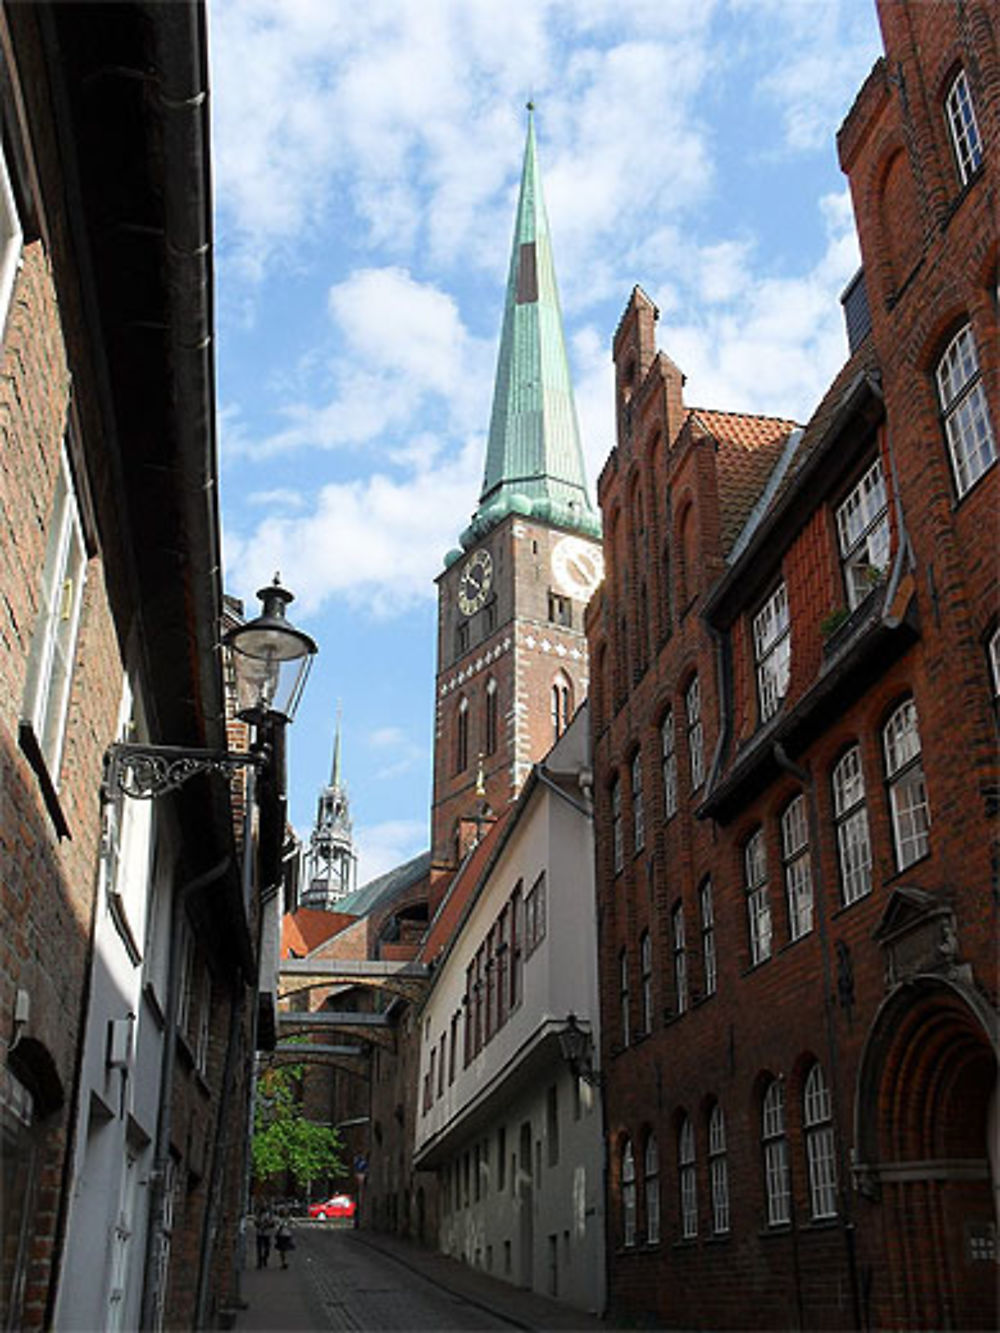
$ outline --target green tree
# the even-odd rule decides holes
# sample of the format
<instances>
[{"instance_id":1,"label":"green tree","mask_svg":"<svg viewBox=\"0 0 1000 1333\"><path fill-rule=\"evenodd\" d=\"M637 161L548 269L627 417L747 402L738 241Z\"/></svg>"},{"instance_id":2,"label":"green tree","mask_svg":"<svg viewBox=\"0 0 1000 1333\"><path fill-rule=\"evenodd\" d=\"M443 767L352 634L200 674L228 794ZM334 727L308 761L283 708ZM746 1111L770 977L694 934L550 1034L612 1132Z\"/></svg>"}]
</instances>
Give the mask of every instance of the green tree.
<instances>
[{"instance_id":1,"label":"green tree","mask_svg":"<svg viewBox=\"0 0 1000 1333\"><path fill-rule=\"evenodd\" d=\"M286 1173L291 1173L299 1190L308 1191L313 1181L341 1174L344 1170L340 1137L335 1129L308 1119L303 1115L297 1087L302 1075L302 1065L263 1069L258 1079L252 1147L252 1158L255 1177L262 1182Z\"/></svg>"}]
</instances>

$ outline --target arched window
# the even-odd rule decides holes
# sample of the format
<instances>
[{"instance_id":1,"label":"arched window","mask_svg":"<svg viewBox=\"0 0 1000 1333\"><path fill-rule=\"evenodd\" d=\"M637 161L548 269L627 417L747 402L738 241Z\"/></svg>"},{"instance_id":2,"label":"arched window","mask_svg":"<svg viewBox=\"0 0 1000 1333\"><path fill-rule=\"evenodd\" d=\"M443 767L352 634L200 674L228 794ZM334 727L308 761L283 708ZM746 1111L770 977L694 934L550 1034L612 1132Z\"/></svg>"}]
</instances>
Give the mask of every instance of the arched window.
<instances>
[{"instance_id":1,"label":"arched window","mask_svg":"<svg viewBox=\"0 0 1000 1333\"><path fill-rule=\"evenodd\" d=\"M983 150L974 107L964 69L960 69L950 85L945 101L945 116L961 182L965 185L982 163Z\"/></svg>"},{"instance_id":2,"label":"arched window","mask_svg":"<svg viewBox=\"0 0 1000 1333\"><path fill-rule=\"evenodd\" d=\"M623 840L621 798L621 784L620 779L616 773L611 785L610 794L612 830L613 866L615 874L619 873L623 867Z\"/></svg>"},{"instance_id":3,"label":"arched window","mask_svg":"<svg viewBox=\"0 0 1000 1333\"><path fill-rule=\"evenodd\" d=\"M458 703L456 729L456 747L455 764L457 773L463 772L468 766L469 758L469 703L467 697L463 696Z\"/></svg>"},{"instance_id":4,"label":"arched window","mask_svg":"<svg viewBox=\"0 0 1000 1333\"><path fill-rule=\"evenodd\" d=\"M712 882L709 878L701 886L699 892L699 902L701 918L701 931L704 990L705 997L714 994L717 988L717 963Z\"/></svg>"},{"instance_id":5,"label":"arched window","mask_svg":"<svg viewBox=\"0 0 1000 1333\"><path fill-rule=\"evenodd\" d=\"M765 722L777 711L788 689L790 666L791 629L786 588L782 580L753 618L753 638L758 687L758 697L761 723Z\"/></svg>"},{"instance_id":6,"label":"arched window","mask_svg":"<svg viewBox=\"0 0 1000 1333\"><path fill-rule=\"evenodd\" d=\"M730 1226L730 1208L726 1138L724 1114L720 1105L716 1102L711 1111L708 1124L709 1171L711 1190L713 1233L718 1234L728 1233Z\"/></svg>"},{"instance_id":7,"label":"arched window","mask_svg":"<svg viewBox=\"0 0 1000 1333\"><path fill-rule=\"evenodd\" d=\"M498 740L498 687L495 678L491 677L488 681L485 688L484 746L485 755L492 755L496 752Z\"/></svg>"},{"instance_id":8,"label":"arched window","mask_svg":"<svg viewBox=\"0 0 1000 1333\"><path fill-rule=\"evenodd\" d=\"M936 368L936 377L947 442L958 496L962 497L996 460L996 446L988 410L986 394L981 377L976 346L970 325L966 324L953 336Z\"/></svg>"},{"instance_id":9,"label":"arched window","mask_svg":"<svg viewBox=\"0 0 1000 1333\"><path fill-rule=\"evenodd\" d=\"M921 748L915 703L908 698L896 708L883 729L883 744L890 802L897 869L904 869L927 854L929 847L929 831L930 819L925 780L921 760Z\"/></svg>"},{"instance_id":10,"label":"arched window","mask_svg":"<svg viewBox=\"0 0 1000 1333\"><path fill-rule=\"evenodd\" d=\"M889 561L890 535L887 494L880 459L876 458L836 508L835 514L843 575L849 608L853 610L872 592L882 578Z\"/></svg>"},{"instance_id":11,"label":"arched window","mask_svg":"<svg viewBox=\"0 0 1000 1333\"><path fill-rule=\"evenodd\" d=\"M812 930L813 920L813 892L809 851L808 823L804 796L800 794L789 803L781 817L782 859L790 938L795 940Z\"/></svg>"},{"instance_id":12,"label":"arched window","mask_svg":"<svg viewBox=\"0 0 1000 1333\"><path fill-rule=\"evenodd\" d=\"M682 1237L686 1239L694 1238L697 1234L697 1198L695 1142L693 1125L689 1117L684 1116L680 1125L678 1141L678 1155L681 1231Z\"/></svg>"},{"instance_id":13,"label":"arched window","mask_svg":"<svg viewBox=\"0 0 1000 1333\"><path fill-rule=\"evenodd\" d=\"M622 1147L621 1164L621 1187L623 1243L627 1248L636 1244L636 1184L634 1150L630 1139L626 1139Z\"/></svg>"},{"instance_id":14,"label":"arched window","mask_svg":"<svg viewBox=\"0 0 1000 1333\"><path fill-rule=\"evenodd\" d=\"M664 816L665 820L671 818L677 813L677 762L673 710L668 709L660 725Z\"/></svg>"},{"instance_id":15,"label":"arched window","mask_svg":"<svg viewBox=\"0 0 1000 1333\"><path fill-rule=\"evenodd\" d=\"M865 799L865 788L860 749L856 744L844 754L833 770L832 783L842 898L845 906L868 894L871 889L871 849Z\"/></svg>"},{"instance_id":16,"label":"arched window","mask_svg":"<svg viewBox=\"0 0 1000 1333\"><path fill-rule=\"evenodd\" d=\"M767 1085L762 1106L762 1141L763 1145L767 1215L768 1226L781 1225L790 1221L790 1181L786 1132L783 1085L779 1079L774 1079Z\"/></svg>"},{"instance_id":17,"label":"arched window","mask_svg":"<svg viewBox=\"0 0 1000 1333\"><path fill-rule=\"evenodd\" d=\"M631 791L633 834L633 851L637 854L644 846L644 833L645 827L644 818L643 783L641 751L637 750L634 755L631 764Z\"/></svg>"},{"instance_id":18,"label":"arched window","mask_svg":"<svg viewBox=\"0 0 1000 1333\"><path fill-rule=\"evenodd\" d=\"M647 1034L653 1030L653 967L651 938L648 929L640 937L641 997L641 1011L642 1033Z\"/></svg>"},{"instance_id":19,"label":"arched window","mask_svg":"<svg viewBox=\"0 0 1000 1333\"><path fill-rule=\"evenodd\" d=\"M630 989L627 951L623 948L619 954L620 1016L620 1026L622 1046L627 1048L630 1043Z\"/></svg>"},{"instance_id":20,"label":"arched window","mask_svg":"<svg viewBox=\"0 0 1000 1333\"><path fill-rule=\"evenodd\" d=\"M701 694L698 676L694 675L685 692L685 703L691 786L692 792L697 790L704 782L704 736L701 712Z\"/></svg>"},{"instance_id":21,"label":"arched window","mask_svg":"<svg viewBox=\"0 0 1000 1333\"><path fill-rule=\"evenodd\" d=\"M676 1014L683 1014L688 1009L688 986L684 915L682 902L678 901L673 907L671 916L674 979Z\"/></svg>"},{"instance_id":22,"label":"arched window","mask_svg":"<svg viewBox=\"0 0 1000 1333\"><path fill-rule=\"evenodd\" d=\"M660 1239L660 1196L658 1150L655 1136L651 1132L646 1139L644 1158L644 1185L646 1230L645 1237L647 1244L658 1244Z\"/></svg>"},{"instance_id":23,"label":"arched window","mask_svg":"<svg viewBox=\"0 0 1000 1333\"><path fill-rule=\"evenodd\" d=\"M568 726L572 715L572 688L568 679L561 672L552 684L550 696L550 708L553 736L553 740L558 740Z\"/></svg>"},{"instance_id":24,"label":"arched window","mask_svg":"<svg viewBox=\"0 0 1000 1333\"><path fill-rule=\"evenodd\" d=\"M750 838L744 848L745 887L747 906L751 961L754 966L771 957L772 925L767 880L766 852L762 828L758 828Z\"/></svg>"},{"instance_id":25,"label":"arched window","mask_svg":"<svg viewBox=\"0 0 1000 1333\"><path fill-rule=\"evenodd\" d=\"M804 1085L803 1102L803 1119L810 1192L810 1205L813 1218L828 1218L836 1215L836 1173L831 1096L820 1065L816 1063L811 1068Z\"/></svg>"}]
</instances>

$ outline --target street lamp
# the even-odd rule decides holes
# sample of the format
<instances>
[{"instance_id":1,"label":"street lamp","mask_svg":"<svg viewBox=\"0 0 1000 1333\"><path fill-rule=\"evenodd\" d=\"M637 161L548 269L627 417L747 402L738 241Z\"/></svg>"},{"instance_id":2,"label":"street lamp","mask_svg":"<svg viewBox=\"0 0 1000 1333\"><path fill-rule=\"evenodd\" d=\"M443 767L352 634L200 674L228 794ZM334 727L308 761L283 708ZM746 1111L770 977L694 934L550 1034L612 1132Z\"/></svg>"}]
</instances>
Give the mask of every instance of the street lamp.
<instances>
[{"instance_id":1,"label":"street lamp","mask_svg":"<svg viewBox=\"0 0 1000 1333\"><path fill-rule=\"evenodd\" d=\"M565 1025L558 1033L560 1052L573 1075L591 1086L600 1085L601 1074L593 1069L593 1042L591 1032L581 1027L574 1013L570 1012L566 1018Z\"/></svg>"},{"instance_id":2,"label":"street lamp","mask_svg":"<svg viewBox=\"0 0 1000 1333\"><path fill-rule=\"evenodd\" d=\"M263 768L267 764L277 725L293 720L317 647L314 639L288 622L285 607L294 599L276 574L272 583L256 593L263 605L259 616L228 631L221 642L231 650L236 683L238 717L256 726L256 745L247 752L121 742L110 745L105 755L105 790L112 795L120 794L137 799L151 799L176 789L196 774L214 772L230 777L245 767Z\"/></svg>"}]
</instances>

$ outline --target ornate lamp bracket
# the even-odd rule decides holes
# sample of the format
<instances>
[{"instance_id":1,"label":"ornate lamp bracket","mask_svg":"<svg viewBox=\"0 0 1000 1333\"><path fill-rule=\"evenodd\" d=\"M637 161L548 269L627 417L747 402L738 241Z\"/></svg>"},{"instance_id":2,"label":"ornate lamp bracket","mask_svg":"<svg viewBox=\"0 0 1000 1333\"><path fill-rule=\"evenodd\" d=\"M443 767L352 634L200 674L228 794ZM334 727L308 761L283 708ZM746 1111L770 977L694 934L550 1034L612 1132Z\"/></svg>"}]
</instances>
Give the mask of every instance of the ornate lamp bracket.
<instances>
[{"instance_id":1,"label":"ornate lamp bracket","mask_svg":"<svg viewBox=\"0 0 1000 1333\"><path fill-rule=\"evenodd\" d=\"M113 799L119 794L136 799L153 799L177 789L192 776L204 773L218 773L229 778L246 767L260 768L266 763L268 756L266 748L250 752L226 751L134 743L114 743L105 753L104 791L107 798Z\"/></svg>"}]
</instances>

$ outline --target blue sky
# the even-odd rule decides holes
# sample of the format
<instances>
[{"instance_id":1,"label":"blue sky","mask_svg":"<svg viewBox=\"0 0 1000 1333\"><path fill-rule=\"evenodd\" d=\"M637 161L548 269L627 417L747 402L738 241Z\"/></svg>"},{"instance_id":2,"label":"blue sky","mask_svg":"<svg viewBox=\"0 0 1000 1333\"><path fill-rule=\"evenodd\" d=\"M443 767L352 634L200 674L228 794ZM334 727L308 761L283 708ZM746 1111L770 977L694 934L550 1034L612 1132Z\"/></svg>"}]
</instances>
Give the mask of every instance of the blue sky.
<instances>
[{"instance_id":1,"label":"blue sky","mask_svg":"<svg viewBox=\"0 0 1000 1333\"><path fill-rule=\"evenodd\" d=\"M614 441L610 338L633 285L639 282L660 307L659 344L686 373L689 405L806 418L847 353L838 297L859 263L846 187L836 162L835 133L881 48L873 0L460 0L211 0L220 452L226 588L246 599L276 571L297 595L291 616L320 642L320 654L290 740L290 814L305 835L329 767L336 702L342 700L345 765L363 882L427 846L436 622L435 577L478 500L529 95L535 102L539 154L590 484Z\"/></svg>"}]
</instances>

